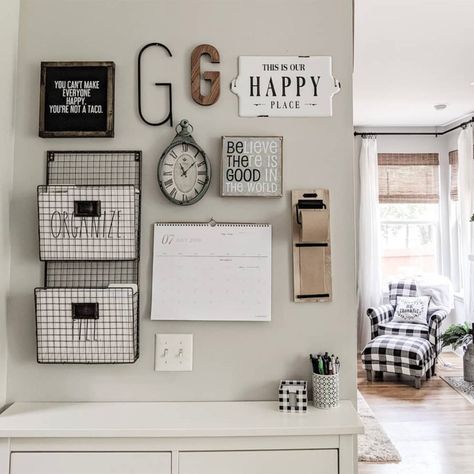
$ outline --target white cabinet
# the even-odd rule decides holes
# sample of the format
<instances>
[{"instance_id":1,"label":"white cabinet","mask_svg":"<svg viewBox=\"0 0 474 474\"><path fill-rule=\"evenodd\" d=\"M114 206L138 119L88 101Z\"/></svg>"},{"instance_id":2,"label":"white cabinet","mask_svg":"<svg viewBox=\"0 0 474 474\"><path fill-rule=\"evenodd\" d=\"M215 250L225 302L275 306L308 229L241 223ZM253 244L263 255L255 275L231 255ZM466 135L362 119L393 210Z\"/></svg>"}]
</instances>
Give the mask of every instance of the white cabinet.
<instances>
[{"instance_id":1,"label":"white cabinet","mask_svg":"<svg viewBox=\"0 0 474 474\"><path fill-rule=\"evenodd\" d=\"M179 474L288 474L294 472L301 474L334 474L338 472L338 451L334 449L326 449L322 450L287 450L245 451L203 452L183 452L179 454Z\"/></svg>"},{"instance_id":2,"label":"white cabinet","mask_svg":"<svg viewBox=\"0 0 474 474\"><path fill-rule=\"evenodd\" d=\"M117 452L112 453L80 452L76 453L52 452L42 453L20 452L12 452L11 457L11 465L10 474L128 474L171 474L171 453Z\"/></svg>"},{"instance_id":3,"label":"white cabinet","mask_svg":"<svg viewBox=\"0 0 474 474\"><path fill-rule=\"evenodd\" d=\"M356 452L354 448L356 435L363 432L363 426L352 403L342 399L339 406L330 410L319 410L309 405L307 413L294 414L283 413L278 410L278 402L74 402L24 402L14 403L0 415L0 474L354 474Z\"/></svg>"}]
</instances>

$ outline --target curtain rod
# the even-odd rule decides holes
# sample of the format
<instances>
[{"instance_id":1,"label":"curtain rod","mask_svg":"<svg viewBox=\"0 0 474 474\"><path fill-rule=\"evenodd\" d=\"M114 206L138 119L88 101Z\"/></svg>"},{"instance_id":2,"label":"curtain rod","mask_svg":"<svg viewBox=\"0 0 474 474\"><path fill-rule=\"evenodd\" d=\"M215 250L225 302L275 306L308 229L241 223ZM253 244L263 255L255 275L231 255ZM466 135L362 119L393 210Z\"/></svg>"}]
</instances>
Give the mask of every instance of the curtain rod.
<instances>
[{"instance_id":1,"label":"curtain rod","mask_svg":"<svg viewBox=\"0 0 474 474\"><path fill-rule=\"evenodd\" d=\"M474 116L471 119L460 124L456 126L442 132L359 132L355 131L353 136L367 136L371 135L378 136L416 136L414 135L423 136L434 136L436 137L444 135L453 131L460 128L464 128L468 125L474 122Z\"/></svg>"}]
</instances>

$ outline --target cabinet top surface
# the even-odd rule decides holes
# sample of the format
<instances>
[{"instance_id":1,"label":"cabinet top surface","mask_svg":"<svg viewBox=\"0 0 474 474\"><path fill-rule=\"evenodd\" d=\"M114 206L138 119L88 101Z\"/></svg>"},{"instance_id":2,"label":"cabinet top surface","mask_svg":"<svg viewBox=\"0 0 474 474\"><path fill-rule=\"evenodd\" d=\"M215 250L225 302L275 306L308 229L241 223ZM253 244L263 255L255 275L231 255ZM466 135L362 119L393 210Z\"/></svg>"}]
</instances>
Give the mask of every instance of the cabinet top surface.
<instances>
[{"instance_id":1,"label":"cabinet top surface","mask_svg":"<svg viewBox=\"0 0 474 474\"><path fill-rule=\"evenodd\" d=\"M308 405L308 413L287 413L279 412L277 402L24 402L14 403L0 415L0 438L71 437L91 438L140 437L226 437L249 436L305 436L348 435L362 433L363 426L351 401L341 401L339 407L328 410L320 410Z\"/></svg>"}]
</instances>

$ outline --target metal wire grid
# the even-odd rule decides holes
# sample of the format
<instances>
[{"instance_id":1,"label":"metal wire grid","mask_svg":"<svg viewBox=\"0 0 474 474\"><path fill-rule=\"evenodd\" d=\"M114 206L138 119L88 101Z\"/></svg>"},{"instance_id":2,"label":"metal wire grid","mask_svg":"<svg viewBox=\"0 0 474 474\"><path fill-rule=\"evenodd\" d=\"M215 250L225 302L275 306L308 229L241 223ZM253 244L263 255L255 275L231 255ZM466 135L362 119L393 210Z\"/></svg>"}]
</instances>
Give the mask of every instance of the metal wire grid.
<instances>
[{"instance_id":1,"label":"metal wire grid","mask_svg":"<svg viewBox=\"0 0 474 474\"><path fill-rule=\"evenodd\" d=\"M54 288L102 288L106 287L110 284L126 284L138 282L138 260L132 261L122 261L102 262L92 261L56 262L48 262L45 274L45 283L47 287Z\"/></svg>"},{"instance_id":2,"label":"metal wire grid","mask_svg":"<svg viewBox=\"0 0 474 474\"><path fill-rule=\"evenodd\" d=\"M38 204L40 260L129 260L137 258L138 225L135 201L139 199L135 186L53 186L38 186ZM90 215L80 215L77 208L82 205L88 209Z\"/></svg>"},{"instance_id":3,"label":"metal wire grid","mask_svg":"<svg viewBox=\"0 0 474 474\"><path fill-rule=\"evenodd\" d=\"M35 290L36 309L38 363L75 363L94 364L131 363L137 361L139 354L139 296L130 289L129 284L138 284L141 195L134 190L133 204L135 208L135 260L63 260L45 262L45 287ZM91 186L102 189L108 186L131 186L141 190L141 152L80 152L48 152L47 179L49 185ZM82 303L96 304L99 310L99 319L73 319L73 305ZM122 288L106 288L111 284L124 284ZM76 238L72 247L78 242Z\"/></svg>"},{"instance_id":4,"label":"metal wire grid","mask_svg":"<svg viewBox=\"0 0 474 474\"><path fill-rule=\"evenodd\" d=\"M137 313L138 309L138 293L133 294L132 288L86 289L61 289L39 289L35 290L36 308L37 338L37 355L39 363L82 363L87 364L110 363L131 363L136 361L138 357L138 341L137 337L138 325ZM90 303L92 300L97 305L98 313L97 318L73 319L73 304Z\"/></svg>"},{"instance_id":5,"label":"metal wire grid","mask_svg":"<svg viewBox=\"0 0 474 474\"><path fill-rule=\"evenodd\" d=\"M69 184L78 185L133 185L141 189L141 152L134 151L51 151L48 154L47 179L47 185L65 185Z\"/></svg>"}]
</instances>

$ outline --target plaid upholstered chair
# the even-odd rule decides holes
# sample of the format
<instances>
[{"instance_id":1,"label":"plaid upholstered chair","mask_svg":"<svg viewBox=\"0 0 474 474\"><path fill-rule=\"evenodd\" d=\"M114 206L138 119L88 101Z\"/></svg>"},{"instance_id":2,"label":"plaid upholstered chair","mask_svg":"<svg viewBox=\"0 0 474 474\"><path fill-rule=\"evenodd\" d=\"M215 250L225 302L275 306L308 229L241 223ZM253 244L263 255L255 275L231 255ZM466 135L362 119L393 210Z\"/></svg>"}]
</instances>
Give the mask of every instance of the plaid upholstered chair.
<instances>
[{"instance_id":1,"label":"plaid upholstered chair","mask_svg":"<svg viewBox=\"0 0 474 474\"><path fill-rule=\"evenodd\" d=\"M418 296L416 281L401 281L389 283L389 304L367 309L367 314L371 322L371 335L372 339L363 351L362 358L364 367L367 371L368 378L372 380L386 372L411 375L415 376L415 384L418 389L421 385L421 377L434 375L437 358L441 350L441 324L447 316L447 311L443 309L437 309L428 311L426 324L394 322L393 321L398 296Z\"/></svg>"}]
</instances>

